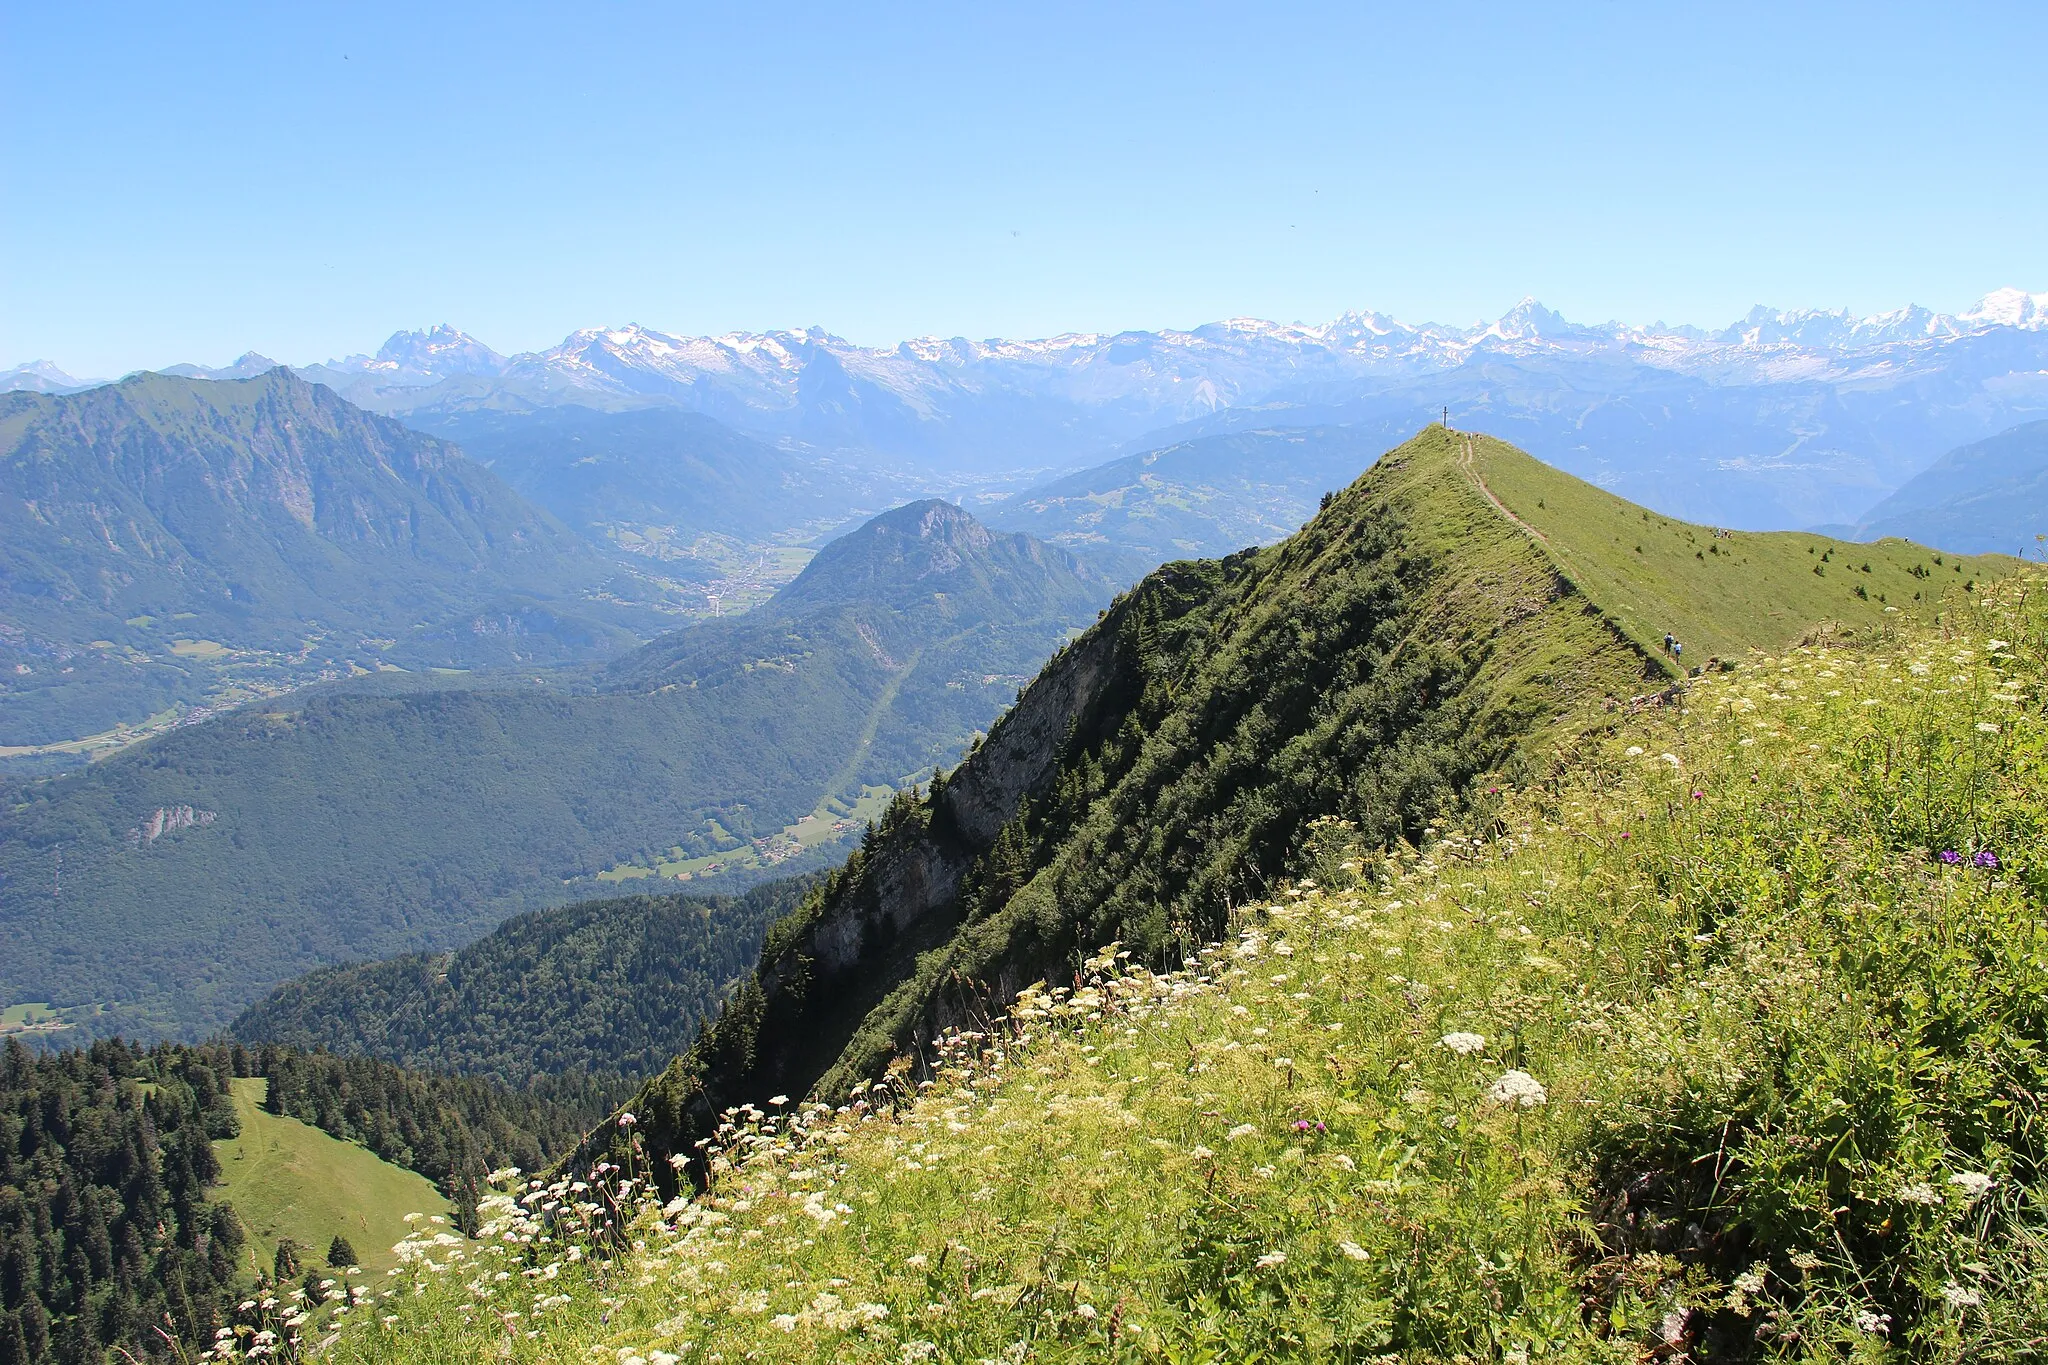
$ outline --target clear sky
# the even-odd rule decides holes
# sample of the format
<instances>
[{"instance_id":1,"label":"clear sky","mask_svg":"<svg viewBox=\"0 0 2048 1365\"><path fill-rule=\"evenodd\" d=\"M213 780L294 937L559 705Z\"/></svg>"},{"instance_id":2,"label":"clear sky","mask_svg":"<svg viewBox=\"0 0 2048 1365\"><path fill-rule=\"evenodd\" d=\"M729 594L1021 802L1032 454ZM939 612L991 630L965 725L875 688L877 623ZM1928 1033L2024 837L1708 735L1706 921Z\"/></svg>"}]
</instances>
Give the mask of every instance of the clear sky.
<instances>
[{"instance_id":1,"label":"clear sky","mask_svg":"<svg viewBox=\"0 0 2048 1365\"><path fill-rule=\"evenodd\" d=\"M1952 312L2001 284L2048 290L2048 4L1414 4L769 4L106 4L0 0L0 366L43 357L85 376L258 351L296 363L375 348L392 330L448 320L506 352L550 345L574 328L631 322L687 333L813 325L874 345L920 334L1007 336L1189 325L1238 314L1310 322L1369 307L1413 321L1470 322L1533 294L1574 319L1726 323L1755 303L1876 310L1912 301Z\"/></svg>"}]
</instances>

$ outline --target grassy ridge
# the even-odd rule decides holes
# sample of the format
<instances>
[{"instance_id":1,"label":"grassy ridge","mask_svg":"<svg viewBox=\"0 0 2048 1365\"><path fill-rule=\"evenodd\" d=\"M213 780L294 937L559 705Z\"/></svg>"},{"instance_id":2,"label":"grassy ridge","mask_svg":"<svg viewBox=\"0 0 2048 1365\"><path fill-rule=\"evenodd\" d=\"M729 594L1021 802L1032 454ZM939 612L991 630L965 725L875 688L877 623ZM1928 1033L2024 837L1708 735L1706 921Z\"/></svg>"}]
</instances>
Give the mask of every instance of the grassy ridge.
<instances>
[{"instance_id":1,"label":"grassy ridge","mask_svg":"<svg viewBox=\"0 0 2048 1365\"><path fill-rule=\"evenodd\" d=\"M279 1240L289 1238L307 1251L306 1261L318 1263L337 1234L355 1247L366 1273L381 1274L398 1264L391 1249L410 1231L404 1215L449 1215L450 1205L426 1178L383 1161L364 1148L337 1139L297 1119L274 1115L264 1110L265 1078L234 1079L232 1089L241 1130L238 1136L214 1141L223 1181L210 1197L232 1205L249 1235L248 1248L262 1268L270 1268Z\"/></svg>"},{"instance_id":2,"label":"grassy ridge","mask_svg":"<svg viewBox=\"0 0 2048 1365\"><path fill-rule=\"evenodd\" d=\"M427 1267L380 1321L353 1321L332 1354L339 1361L591 1358L670 1365L678 1359L1588 1361L1655 1358L1982 1361L2032 1360L2048 1323L2048 1148L2030 1100L2048 1086L2048 870L2036 864L2048 826L2048 612L2031 582L1956 601L1937 625L1854 647L1804 647L1695 682L1684 704L1593 725L1534 781L1492 794L1467 824L1381 856L1336 823L1311 834L1299 881L1236 915L1226 936L1171 973L1132 967L1114 947L1087 960L1073 989L1031 990L1005 1022L945 1041L926 1084L899 1074L841 1107L739 1109L717 1133L709 1195L638 1215L631 1252L610 1265L575 1260L578 1219L541 1216L567 1185L494 1210L515 1237ZM494 1278L528 1263L549 1278Z\"/></svg>"},{"instance_id":3,"label":"grassy ridge","mask_svg":"<svg viewBox=\"0 0 2048 1365\"><path fill-rule=\"evenodd\" d=\"M635 1099L648 1142L685 1153L725 1106L782 1093L838 1097L941 1028L1115 938L1153 962L1216 935L1228 906L1265 895L1318 816L1349 820L1369 848L1419 836L1425 823L1540 754L1555 721L1592 702L1660 690L1672 674L1660 637L1675 628L1697 657L1786 644L1823 621L1865 630L1934 606L1903 552L1857 582L1899 589L1903 607L1841 587L1805 549L1856 550L1796 535L1717 541L1709 530L1664 521L1500 444L1432 427L1385 456L1289 541L1219 561L1168 566L1125 596L1100 625L1046 668L1034 690L1075 686L1078 701L1022 744L1010 732L1039 722L1032 696L923 804L902 803L880 833L797 914L770 933L756 980L698 1046ZM980 796L1031 750L1053 754L998 831L976 826ZM2017 567L2005 559L1976 565L1981 575Z\"/></svg>"},{"instance_id":4,"label":"grassy ridge","mask_svg":"<svg viewBox=\"0 0 2048 1365\"><path fill-rule=\"evenodd\" d=\"M1503 442L1482 436L1466 438L1457 463L1532 531L1576 586L1641 647L1661 657L1667 630L1680 638L1686 665L1703 665L1713 655L1739 659L1750 649L1775 650L1821 622L1849 629L1869 629L1891 614L1925 615L1952 588L2005 576L2015 567L2008 556L1951 556L1897 539L1862 545L1798 532L1719 532L1649 512L1593 485L1566 477Z\"/></svg>"}]
</instances>

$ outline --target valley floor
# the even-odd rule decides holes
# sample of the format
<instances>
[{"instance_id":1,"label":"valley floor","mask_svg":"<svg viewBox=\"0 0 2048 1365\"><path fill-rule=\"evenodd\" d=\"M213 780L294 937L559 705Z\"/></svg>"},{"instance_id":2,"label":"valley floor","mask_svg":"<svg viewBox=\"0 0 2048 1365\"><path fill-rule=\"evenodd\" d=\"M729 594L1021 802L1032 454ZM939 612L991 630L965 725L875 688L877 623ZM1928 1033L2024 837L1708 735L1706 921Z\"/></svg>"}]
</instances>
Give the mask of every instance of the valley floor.
<instances>
[{"instance_id":1,"label":"valley floor","mask_svg":"<svg viewBox=\"0 0 2048 1365\"><path fill-rule=\"evenodd\" d=\"M2035 1360L2048 1329L2048 1135L2036 1117L2048 1081L2043 772L2048 616L2031 579L1957 597L1938 623L1855 648L1798 648L1696 681L1680 705L1589 721L1542 782L1477 792L1469 820L1415 850L1362 850L1334 823L1316 830L1300 877L1181 964L1136 965L1111 945L1057 985L834 1111L798 1102L734 1111L709 1152L709 1192L661 1204L643 1171L597 1172L598 1186L507 1177L480 1242L411 1241L400 1277L325 1344L334 1361L520 1360L1183 1361ZM629 1219L620 1256L587 1255L614 1217Z\"/></svg>"}]
</instances>

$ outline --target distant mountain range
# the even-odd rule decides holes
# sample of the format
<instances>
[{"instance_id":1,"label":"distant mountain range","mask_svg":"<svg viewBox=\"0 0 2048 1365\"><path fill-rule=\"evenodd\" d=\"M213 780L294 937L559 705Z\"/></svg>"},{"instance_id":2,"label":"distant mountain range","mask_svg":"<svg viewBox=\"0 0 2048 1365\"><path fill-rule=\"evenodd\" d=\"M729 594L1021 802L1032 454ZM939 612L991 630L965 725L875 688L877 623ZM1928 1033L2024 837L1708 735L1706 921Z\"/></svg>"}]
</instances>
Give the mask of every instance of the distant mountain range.
<instances>
[{"instance_id":1,"label":"distant mountain range","mask_svg":"<svg viewBox=\"0 0 2048 1365\"><path fill-rule=\"evenodd\" d=\"M1247 426L1390 423L1411 431L1447 404L1456 419L1518 441L1548 462L1673 514L1744 528L1848 522L1947 450L2048 412L2048 295L2003 288L1956 316L1912 306L1862 318L1843 311L1756 311L1726 328L1572 323L1530 299L1493 322L1463 327L1406 324L1373 312L1353 312L1321 326L1234 319L1182 331L1069 334L1033 341L922 338L883 348L858 346L818 329L687 338L636 325L576 331L555 348L505 357L449 326L395 335L375 356L351 356L298 370L363 406L420 421L476 409L679 407L706 414L759 438L911 462L946 477L1058 473L1126 451ZM45 364L0 375L0 384L49 388L75 382ZM178 367L193 375L240 377L271 363L248 355L222 370Z\"/></svg>"},{"instance_id":2,"label":"distant mountain range","mask_svg":"<svg viewBox=\"0 0 2048 1365\"><path fill-rule=\"evenodd\" d=\"M459 947L516 912L602 891L692 883L692 890L802 868L842 852L898 785L953 763L1065 637L1094 620L1114 586L1065 552L1021 535L993 533L955 506L927 500L890 511L830 545L762 608L669 633L603 671L555 676L527 670L449 679L427 674L379 674L249 705L54 778L0 785L0 1000L103 1004L102 1030L204 1036L282 979L324 963Z\"/></svg>"}]
</instances>

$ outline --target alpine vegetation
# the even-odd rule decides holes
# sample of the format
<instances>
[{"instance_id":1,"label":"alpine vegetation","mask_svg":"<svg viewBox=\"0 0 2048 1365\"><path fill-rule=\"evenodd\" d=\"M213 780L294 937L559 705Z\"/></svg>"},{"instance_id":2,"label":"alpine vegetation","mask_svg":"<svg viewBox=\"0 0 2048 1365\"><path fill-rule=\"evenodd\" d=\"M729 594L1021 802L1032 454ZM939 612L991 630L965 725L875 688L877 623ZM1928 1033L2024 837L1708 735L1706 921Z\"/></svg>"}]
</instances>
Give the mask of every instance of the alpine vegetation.
<instances>
[{"instance_id":1,"label":"alpine vegetation","mask_svg":"<svg viewBox=\"0 0 2048 1365\"><path fill-rule=\"evenodd\" d=\"M1176 956L1105 946L830 1104L784 1094L726 1109L696 1148L669 1158L697 1179L664 1203L636 1113L614 1117L617 1159L558 1175L500 1172L478 1237L416 1236L394 1278L271 1347L317 1342L332 1361L601 1360L637 1365L716 1360L1043 1361L2017 1360L2035 1358L2048 1318L2048 1182L2041 1173L2048 932L2042 921L2048 610L2035 577L1955 592L1933 623L1805 642L1698 678L1664 705L1585 710L1517 780L1482 780L1457 817L1382 844L1331 818L1303 829L1291 877ZM258 1354L246 1337L223 1337L215 1358Z\"/></svg>"}]
</instances>

